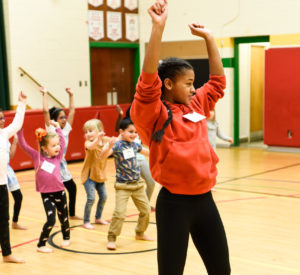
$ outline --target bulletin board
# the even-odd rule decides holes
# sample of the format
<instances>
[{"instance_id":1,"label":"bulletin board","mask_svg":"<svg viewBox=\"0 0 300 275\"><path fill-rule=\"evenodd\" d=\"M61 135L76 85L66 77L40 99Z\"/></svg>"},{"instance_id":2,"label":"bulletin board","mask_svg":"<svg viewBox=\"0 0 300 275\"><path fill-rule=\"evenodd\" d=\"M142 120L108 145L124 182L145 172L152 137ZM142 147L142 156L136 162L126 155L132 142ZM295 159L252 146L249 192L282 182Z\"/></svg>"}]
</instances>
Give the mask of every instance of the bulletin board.
<instances>
[{"instance_id":1,"label":"bulletin board","mask_svg":"<svg viewBox=\"0 0 300 275\"><path fill-rule=\"evenodd\" d=\"M88 0L88 13L89 35L89 41L108 42L128 42L139 43L139 28L138 5L138 0Z\"/></svg>"}]
</instances>

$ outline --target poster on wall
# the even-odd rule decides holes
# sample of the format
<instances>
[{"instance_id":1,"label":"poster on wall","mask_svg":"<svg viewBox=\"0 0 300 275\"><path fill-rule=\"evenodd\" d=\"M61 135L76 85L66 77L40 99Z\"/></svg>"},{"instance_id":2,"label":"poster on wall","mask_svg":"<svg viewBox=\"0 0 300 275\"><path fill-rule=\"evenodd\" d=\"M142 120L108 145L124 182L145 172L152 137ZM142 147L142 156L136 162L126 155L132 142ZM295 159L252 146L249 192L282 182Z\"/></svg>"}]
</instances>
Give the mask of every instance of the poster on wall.
<instances>
[{"instance_id":1,"label":"poster on wall","mask_svg":"<svg viewBox=\"0 0 300 275\"><path fill-rule=\"evenodd\" d=\"M126 8L130 10L134 10L138 8L138 0L125 0L124 5Z\"/></svg>"},{"instance_id":2,"label":"poster on wall","mask_svg":"<svg viewBox=\"0 0 300 275\"><path fill-rule=\"evenodd\" d=\"M103 0L88 0L88 3L93 6L96 7L98 7L102 5L103 4Z\"/></svg>"},{"instance_id":3,"label":"poster on wall","mask_svg":"<svg viewBox=\"0 0 300 275\"><path fill-rule=\"evenodd\" d=\"M104 36L104 20L103 11L93 10L89 10L88 13L88 17L89 33L89 37L95 40L99 40L103 38Z\"/></svg>"},{"instance_id":4,"label":"poster on wall","mask_svg":"<svg viewBox=\"0 0 300 275\"><path fill-rule=\"evenodd\" d=\"M125 15L126 33L126 39L130 40L131 41L135 41L139 39L138 19L138 14L126 13Z\"/></svg>"},{"instance_id":5,"label":"poster on wall","mask_svg":"<svg viewBox=\"0 0 300 275\"><path fill-rule=\"evenodd\" d=\"M122 16L121 12L107 12L107 16L106 20L107 24L107 37L115 41L121 38L122 36Z\"/></svg>"},{"instance_id":6,"label":"poster on wall","mask_svg":"<svg viewBox=\"0 0 300 275\"><path fill-rule=\"evenodd\" d=\"M112 9L116 9L121 7L121 0L107 0L107 6L111 7Z\"/></svg>"}]
</instances>

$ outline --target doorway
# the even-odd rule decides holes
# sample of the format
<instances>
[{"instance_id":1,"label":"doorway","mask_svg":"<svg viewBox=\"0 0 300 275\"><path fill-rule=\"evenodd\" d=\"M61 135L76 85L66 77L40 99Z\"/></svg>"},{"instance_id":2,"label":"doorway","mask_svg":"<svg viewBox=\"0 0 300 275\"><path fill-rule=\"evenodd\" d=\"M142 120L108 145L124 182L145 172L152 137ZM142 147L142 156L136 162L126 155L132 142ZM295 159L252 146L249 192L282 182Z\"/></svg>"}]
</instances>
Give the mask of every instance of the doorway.
<instances>
[{"instance_id":1,"label":"doorway","mask_svg":"<svg viewBox=\"0 0 300 275\"><path fill-rule=\"evenodd\" d=\"M137 55L138 48L102 47L90 47L91 73L91 91L92 105L112 105L132 102L135 90L135 86L138 73L139 75L139 63L136 62L138 54Z\"/></svg>"},{"instance_id":2,"label":"doorway","mask_svg":"<svg viewBox=\"0 0 300 275\"><path fill-rule=\"evenodd\" d=\"M234 145L236 146L240 144L240 142L249 142L252 140L263 140L263 99L264 77L264 55L265 47L269 45L269 36L258 36L256 37L242 37L234 39Z\"/></svg>"}]
</instances>

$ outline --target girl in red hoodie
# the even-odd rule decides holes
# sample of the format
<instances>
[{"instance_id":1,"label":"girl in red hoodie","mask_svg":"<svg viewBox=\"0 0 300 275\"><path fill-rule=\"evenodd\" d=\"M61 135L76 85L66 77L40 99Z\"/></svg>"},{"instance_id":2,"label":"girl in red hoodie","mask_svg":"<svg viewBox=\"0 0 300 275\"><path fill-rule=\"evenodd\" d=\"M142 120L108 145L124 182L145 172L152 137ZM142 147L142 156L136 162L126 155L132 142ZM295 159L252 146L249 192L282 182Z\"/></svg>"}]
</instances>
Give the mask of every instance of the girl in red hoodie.
<instances>
[{"instance_id":1,"label":"girl in red hoodie","mask_svg":"<svg viewBox=\"0 0 300 275\"><path fill-rule=\"evenodd\" d=\"M166 0L158 0L148 10L153 22L151 35L145 56L142 72L140 76L131 110L131 117L136 127L142 142L149 146L150 152L150 167L153 178L163 186L158 196L156 206L157 237L158 243L158 263L159 275L176 275L183 274L189 238L189 233L210 275L225 275L230 274L229 255L225 231L219 214L210 191L216 182L218 157L209 143L205 118L209 116L209 111L214 109L215 103L224 95L225 79L222 63L214 38L210 31L198 24L189 25L192 34L201 37L205 40L209 57L210 79L205 85L195 91L193 84L195 78L192 66L186 61L176 58L171 58L164 60L159 64L161 40L168 13L168 4Z\"/></svg>"}]
</instances>

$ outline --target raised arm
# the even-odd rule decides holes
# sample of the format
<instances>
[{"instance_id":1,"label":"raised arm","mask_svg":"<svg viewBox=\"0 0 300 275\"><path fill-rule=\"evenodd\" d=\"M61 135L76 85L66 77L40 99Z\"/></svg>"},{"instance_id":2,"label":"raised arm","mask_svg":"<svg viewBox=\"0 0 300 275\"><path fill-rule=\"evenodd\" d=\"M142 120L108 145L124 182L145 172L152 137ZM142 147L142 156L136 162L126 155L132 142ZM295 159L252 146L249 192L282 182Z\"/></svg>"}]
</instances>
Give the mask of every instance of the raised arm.
<instances>
[{"instance_id":1,"label":"raised arm","mask_svg":"<svg viewBox=\"0 0 300 275\"><path fill-rule=\"evenodd\" d=\"M17 107L15 116L11 124L7 127L2 130L6 133L6 134L8 138L10 138L16 134L22 127L24 120L24 118L26 106L27 97L25 93L21 91L19 95L18 102L18 107Z\"/></svg>"},{"instance_id":2,"label":"raised arm","mask_svg":"<svg viewBox=\"0 0 300 275\"><path fill-rule=\"evenodd\" d=\"M62 131L59 125L59 123L53 120L50 120L50 125L54 126L56 129L55 128L57 135L58 133L59 137L60 150L58 155L57 158L62 159L64 152L65 143L65 139L63 135Z\"/></svg>"},{"instance_id":3,"label":"raised arm","mask_svg":"<svg viewBox=\"0 0 300 275\"><path fill-rule=\"evenodd\" d=\"M43 97L43 112L45 123L45 124L48 128L50 125L50 116L49 112L47 96L48 96L47 93L47 89L45 87L41 86L40 89L41 93L42 91Z\"/></svg>"},{"instance_id":4,"label":"raised arm","mask_svg":"<svg viewBox=\"0 0 300 275\"><path fill-rule=\"evenodd\" d=\"M161 46L161 42L164 29L168 14L168 4L167 0L157 0L148 10L148 12L151 17L153 22L151 35L145 56L143 66L143 72L149 73L153 73L157 72L157 69L160 56Z\"/></svg>"},{"instance_id":5,"label":"raised arm","mask_svg":"<svg viewBox=\"0 0 300 275\"><path fill-rule=\"evenodd\" d=\"M123 116L123 111L121 107L117 104L116 107L116 111L118 112L118 116L115 126L115 131L118 132L119 132L119 130L120 122Z\"/></svg>"},{"instance_id":6,"label":"raised arm","mask_svg":"<svg viewBox=\"0 0 300 275\"><path fill-rule=\"evenodd\" d=\"M74 119L75 112L74 97L74 93L72 89L70 88L66 88L66 91L69 95L69 109L68 120L67 118L68 123L72 126Z\"/></svg>"},{"instance_id":7,"label":"raised arm","mask_svg":"<svg viewBox=\"0 0 300 275\"><path fill-rule=\"evenodd\" d=\"M22 128L17 134L19 142L19 143L21 147L26 153L30 155L33 160L37 158L38 152L30 146L27 143L24 137L23 130Z\"/></svg>"},{"instance_id":8,"label":"raised arm","mask_svg":"<svg viewBox=\"0 0 300 275\"><path fill-rule=\"evenodd\" d=\"M212 33L202 25L193 23L195 24L189 24L189 27L193 35L201 37L205 40L208 54L209 62L209 66L210 74L213 75L224 75L224 70L221 58L214 38Z\"/></svg>"}]
</instances>

